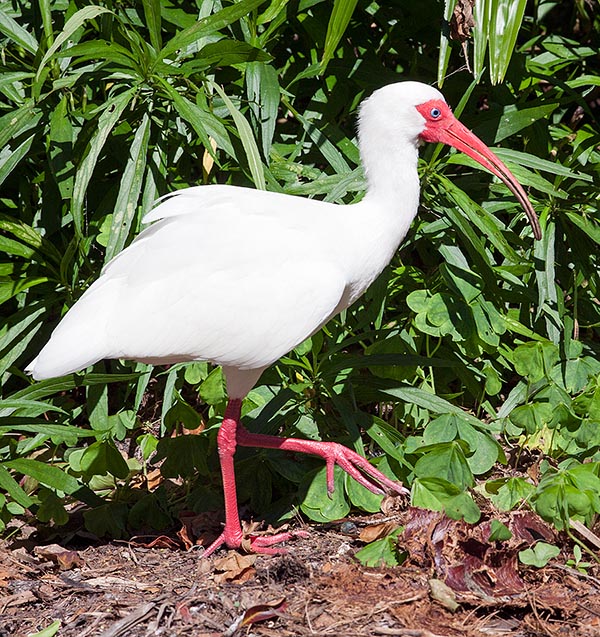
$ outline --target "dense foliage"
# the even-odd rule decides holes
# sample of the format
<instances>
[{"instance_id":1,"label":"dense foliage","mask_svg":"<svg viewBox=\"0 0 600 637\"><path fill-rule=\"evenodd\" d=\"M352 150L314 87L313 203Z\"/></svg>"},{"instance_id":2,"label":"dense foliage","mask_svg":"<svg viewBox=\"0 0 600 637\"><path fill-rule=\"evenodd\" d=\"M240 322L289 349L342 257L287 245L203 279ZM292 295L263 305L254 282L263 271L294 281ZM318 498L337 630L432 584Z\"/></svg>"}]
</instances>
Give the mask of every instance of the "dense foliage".
<instances>
[{"instance_id":1,"label":"dense foliage","mask_svg":"<svg viewBox=\"0 0 600 637\"><path fill-rule=\"evenodd\" d=\"M125 1L93 5L81 0L0 1L0 182L1 186L0 329L0 527L29 510L41 522L66 523L71 502L85 502L87 527L99 534L123 535L136 528L169 526L182 508L203 511L221 506L215 434L226 401L221 372L202 362L155 370L125 361L104 361L91 370L56 380L33 382L23 372L63 313L76 301L106 262L130 242L157 196L198 183L232 183L348 203L358 200L365 189L354 133L358 102L380 85L406 77L432 82L449 59L443 92L463 121L496 150L528 190L543 224L543 241L535 242L514 197L464 156L432 145L421 152L422 210L399 254L362 300L268 371L243 404L246 423L251 429L342 441L374 456L379 468L411 485L413 504L438 508L473 522L479 517L478 497L489 497L504 510L527 503L562 529L574 518L589 523L600 509L599 217L599 18L584 1L531 2L528 12L492 21L480 18L476 41L485 25L496 82L506 67L505 81L492 85L480 47L476 60L477 82L464 65L463 48L442 35L444 59L440 61L440 30L445 6L432 0L415 3L272 0ZM313 521L342 518L352 506L376 511L380 500L340 474L334 498L326 498L323 465L313 458L291 458L273 451L241 450L236 464L241 497L254 511L273 520L292 515L295 504ZM525 2L484 2L488 16ZM517 38L507 48L503 33Z\"/></svg>"}]
</instances>

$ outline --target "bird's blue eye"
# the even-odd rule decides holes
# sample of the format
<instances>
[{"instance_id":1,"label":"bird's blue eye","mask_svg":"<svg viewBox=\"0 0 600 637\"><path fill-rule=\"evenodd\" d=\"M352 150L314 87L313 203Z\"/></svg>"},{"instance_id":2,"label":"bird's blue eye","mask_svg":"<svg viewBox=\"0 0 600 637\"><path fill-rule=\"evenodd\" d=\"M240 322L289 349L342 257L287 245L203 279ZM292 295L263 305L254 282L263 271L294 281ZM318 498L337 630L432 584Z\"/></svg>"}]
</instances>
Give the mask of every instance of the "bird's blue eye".
<instances>
[{"instance_id":1,"label":"bird's blue eye","mask_svg":"<svg viewBox=\"0 0 600 637\"><path fill-rule=\"evenodd\" d=\"M435 119L439 118L441 115L442 114L440 109L436 108L432 108L430 112L431 117Z\"/></svg>"}]
</instances>

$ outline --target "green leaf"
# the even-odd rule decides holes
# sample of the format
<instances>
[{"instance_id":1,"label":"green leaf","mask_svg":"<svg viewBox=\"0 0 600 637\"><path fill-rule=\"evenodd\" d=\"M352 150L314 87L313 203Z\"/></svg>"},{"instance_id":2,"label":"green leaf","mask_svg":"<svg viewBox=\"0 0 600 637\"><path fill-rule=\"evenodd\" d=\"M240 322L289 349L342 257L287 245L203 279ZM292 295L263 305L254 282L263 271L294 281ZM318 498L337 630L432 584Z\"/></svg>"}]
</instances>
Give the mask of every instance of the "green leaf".
<instances>
[{"instance_id":1,"label":"green leaf","mask_svg":"<svg viewBox=\"0 0 600 637\"><path fill-rule=\"evenodd\" d=\"M226 396L225 380L221 367L216 367L201 384L198 389L199 395L208 405L215 405L219 404L225 400Z\"/></svg>"},{"instance_id":2,"label":"green leaf","mask_svg":"<svg viewBox=\"0 0 600 637\"><path fill-rule=\"evenodd\" d=\"M70 17L65 24L63 29L43 56L38 67L35 78L34 83L38 85L36 92L39 96L39 85L42 72L45 66L52 57L58 50L85 22L105 13L113 13L108 9L100 6L90 5L79 10Z\"/></svg>"},{"instance_id":3,"label":"green leaf","mask_svg":"<svg viewBox=\"0 0 600 637\"><path fill-rule=\"evenodd\" d=\"M341 467L335 466L334 470L335 488L333 494L329 495L327 489L325 467L307 475L303 482L303 487L307 490L301 504L301 510L313 521L324 523L344 518L350 512L350 507L344 495L344 485L345 475Z\"/></svg>"},{"instance_id":4,"label":"green leaf","mask_svg":"<svg viewBox=\"0 0 600 637\"><path fill-rule=\"evenodd\" d=\"M75 180L71 205L71 210L76 234L79 238L83 238L84 220L84 207L86 192L102 149L108 137L120 118L124 110L130 103L137 91L136 86L107 100L103 111L98 119L95 131L86 150L84 158L78 168Z\"/></svg>"},{"instance_id":5,"label":"green leaf","mask_svg":"<svg viewBox=\"0 0 600 637\"><path fill-rule=\"evenodd\" d=\"M533 342L520 345L513 351L513 358L516 372L525 377L532 383L538 382L547 375L558 361L560 357L558 347L549 341L543 342Z\"/></svg>"},{"instance_id":6,"label":"green leaf","mask_svg":"<svg viewBox=\"0 0 600 637\"><path fill-rule=\"evenodd\" d=\"M495 144L530 126L541 119L546 119L559 107L558 103L532 105L525 108L521 108L517 105L512 105L505 107L503 115L500 119L494 140Z\"/></svg>"},{"instance_id":7,"label":"green leaf","mask_svg":"<svg viewBox=\"0 0 600 637\"><path fill-rule=\"evenodd\" d=\"M193 435L182 435L171 438L163 438L158 443L153 463L157 463L164 459L160 469L163 476L167 478L190 477L198 473L205 475L209 474L206 458L208 454L208 440L205 436Z\"/></svg>"},{"instance_id":8,"label":"green leaf","mask_svg":"<svg viewBox=\"0 0 600 637\"><path fill-rule=\"evenodd\" d=\"M429 477L427 478L416 478L411 486L411 505L423 508L444 512L453 519L463 519L469 523L476 523L481 515L479 509L470 496L451 483L440 478Z\"/></svg>"},{"instance_id":9,"label":"green leaf","mask_svg":"<svg viewBox=\"0 0 600 637\"><path fill-rule=\"evenodd\" d=\"M4 467L14 470L24 475L29 476L48 487L69 494L71 494L78 490L81 486L75 478L56 466L52 465L36 460L23 458L6 461Z\"/></svg>"},{"instance_id":10,"label":"green leaf","mask_svg":"<svg viewBox=\"0 0 600 637\"><path fill-rule=\"evenodd\" d=\"M4 11L0 9L0 32L19 45L34 56L36 55L40 44L37 42L36 38L20 25Z\"/></svg>"},{"instance_id":11,"label":"green leaf","mask_svg":"<svg viewBox=\"0 0 600 637\"><path fill-rule=\"evenodd\" d=\"M117 448L112 440L101 440L95 442L86 448L80 460L80 464L81 470L89 476L110 474L118 478L125 479L129 474L129 468L125 460Z\"/></svg>"},{"instance_id":12,"label":"green leaf","mask_svg":"<svg viewBox=\"0 0 600 637\"><path fill-rule=\"evenodd\" d=\"M346 30L357 4L357 0L334 0L333 9L328 24L323 54L321 59L320 68L323 74L329 62L333 57L338 45Z\"/></svg>"},{"instance_id":13,"label":"green leaf","mask_svg":"<svg viewBox=\"0 0 600 637\"><path fill-rule=\"evenodd\" d=\"M156 51L160 50L162 46L161 31L161 4L160 0L142 0L145 20L147 26L150 34L150 43Z\"/></svg>"},{"instance_id":14,"label":"green leaf","mask_svg":"<svg viewBox=\"0 0 600 637\"><path fill-rule=\"evenodd\" d=\"M428 449L417 461L414 468L415 475L420 478L427 478L432 477L445 480L455 485L461 490L474 485L473 476L461 446L457 441L427 446L423 449Z\"/></svg>"},{"instance_id":15,"label":"green leaf","mask_svg":"<svg viewBox=\"0 0 600 637\"><path fill-rule=\"evenodd\" d=\"M355 556L363 566L377 568L398 566L404 561L405 555L400 553L397 543L398 537L402 532L404 528L400 527L385 537L370 543L358 551Z\"/></svg>"},{"instance_id":16,"label":"green leaf","mask_svg":"<svg viewBox=\"0 0 600 637\"><path fill-rule=\"evenodd\" d=\"M150 133L150 116L145 112L134 138L129 153L129 157L120 183L119 192L115 206L108 241L106 248L105 263L109 261L124 248L133 221L136 215L144 175L146 168L146 158Z\"/></svg>"},{"instance_id":17,"label":"green leaf","mask_svg":"<svg viewBox=\"0 0 600 637\"><path fill-rule=\"evenodd\" d=\"M556 546L548 544L544 542L538 542L533 548L529 548L519 552L519 560L524 564L534 566L538 568L544 568L549 562L560 554L560 548Z\"/></svg>"},{"instance_id":18,"label":"green leaf","mask_svg":"<svg viewBox=\"0 0 600 637\"><path fill-rule=\"evenodd\" d=\"M33 501L10 474L4 464L0 464L0 490L11 496L14 501L26 508L30 507L33 503Z\"/></svg>"},{"instance_id":19,"label":"green leaf","mask_svg":"<svg viewBox=\"0 0 600 637\"><path fill-rule=\"evenodd\" d=\"M159 55L160 59L170 58L179 50L182 54L191 45L223 29L229 25L236 22L248 14L262 4L265 0L239 0L229 7L225 8L210 16L198 20L191 26L178 33L164 46Z\"/></svg>"},{"instance_id":20,"label":"green leaf","mask_svg":"<svg viewBox=\"0 0 600 637\"><path fill-rule=\"evenodd\" d=\"M249 169L256 187L261 190L265 190L266 186L263 166L261 160L259 151L250 126L248 122L242 114L236 107L218 84L214 83L212 85L216 91L224 101L234 121L247 157Z\"/></svg>"},{"instance_id":21,"label":"green leaf","mask_svg":"<svg viewBox=\"0 0 600 637\"><path fill-rule=\"evenodd\" d=\"M479 0L490 3L490 9L486 12L491 18L491 23L488 28L489 44L490 77L493 85L502 82L506 73L512 56L527 4L527 0Z\"/></svg>"},{"instance_id":22,"label":"green leaf","mask_svg":"<svg viewBox=\"0 0 600 637\"><path fill-rule=\"evenodd\" d=\"M61 626L61 621L57 620L49 625L45 628L35 633L30 633L27 637L53 637L58 634L58 632Z\"/></svg>"},{"instance_id":23,"label":"green leaf","mask_svg":"<svg viewBox=\"0 0 600 637\"><path fill-rule=\"evenodd\" d=\"M496 541L505 541L509 540L512 536L511 530L498 520L492 519L490 526L490 534L488 540L489 542Z\"/></svg>"}]
</instances>

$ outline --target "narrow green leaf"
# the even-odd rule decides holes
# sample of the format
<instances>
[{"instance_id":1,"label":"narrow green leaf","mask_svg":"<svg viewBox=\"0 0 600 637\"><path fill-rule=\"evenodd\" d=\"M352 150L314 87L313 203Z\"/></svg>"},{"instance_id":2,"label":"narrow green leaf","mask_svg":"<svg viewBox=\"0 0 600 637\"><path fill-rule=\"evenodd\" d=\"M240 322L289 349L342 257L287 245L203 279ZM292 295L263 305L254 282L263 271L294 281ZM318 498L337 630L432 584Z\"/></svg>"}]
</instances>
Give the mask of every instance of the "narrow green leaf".
<instances>
[{"instance_id":1,"label":"narrow green leaf","mask_svg":"<svg viewBox=\"0 0 600 637\"><path fill-rule=\"evenodd\" d=\"M235 106L220 86L215 83L211 84L223 100L233 118L246 154L250 171L254 182L257 188L261 190L265 190L266 186L263 166L261 160L259 151L249 123L239 110Z\"/></svg>"},{"instance_id":2,"label":"narrow green leaf","mask_svg":"<svg viewBox=\"0 0 600 637\"><path fill-rule=\"evenodd\" d=\"M493 11L493 4L494 0L479 0L474 3L473 11L473 15L475 26L472 31L474 48L473 65L473 72L476 80L479 82L483 74L485 63L485 56L488 45L489 35L489 29L491 22L491 15Z\"/></svg>"},{"instance_id":3,"label":"narrow green leaf","mask_svg":"<svg viewBox=\"0 0 600 637\"><path fill-rule=\"evenodd\" d=\"M491 15L491 23L489 27L489 47L490 77L493 85L503 81L512 56L528 0L494 0Z\"/></svg>"},{"instance_id":4,"label":"narrow green leaf","mask_svg":"<svg viewBox=\"0 0 600 637\"><path fill-rule=\"evenodd\" d=\"M20 108L0 117L0 148L4 148L11 139L37 126L41 118L41 113L34 105L32 101L28 101Z\"/></svg>"},{"instance_id":5,"label":"narrow green leaf","mask_svg":"<svg viewBox=\"0 0 600 637\"><path fill-rule=\"evenodd\" d=\"M45 463L37 460L22 458L18 458L4 463L4 467L14 470L24 475L30 476L39 482L51 488L70 494L78 490L81 486L75 478L56 466Z\"/></svg>"},{"instance_id":6,"label":"narrow green leaf","mask_svg":"<svg viewBox=\"0 0 600 637\"><path fill-rule=\"evenodd\" d=\"M504 109L504 113L500 120L493 143L497 143L513 135L541 119L545 119L558 108L559 103L546 103L524 108L520 108L516 105L509 106Z\"/></svg>"},{"instance_id":7,"label":"narrow green leaf","mask_svg":"<svg viewBox=\"0 0 600 637\"><path fill-rule=\"evenodd\" d=\"M28 635L28 637L54 637L58 632L61 626L61 621L59 620L54 621L45 628L38 632Z\"/></svg>"},{"instance_id":8,"label":"narrow green leaf","mask_svg":"<svg viewBox=\"0 0 600 637\"><path fill-rule=\"evenodd\" d=\"M321 72L324 72L329 62L335 53L336 49L348 26L357 4L357 0L334 0L334 6L328 24L323 55L321 61Z\"/></svg>"},{"instance_id":9,"label":"narrow green leaf","mask_svg":"<svg viewBox=\"0 0 600 637\"><path fill-rule=\"evenodd\" d=\"M35 56L39 48L39 44L34 36L20 25L4 11L0 9L0 32L21 46L30 53Z\"/></svg>"},{"instance_id":10,"label":"narrow green leaf","mask_svg":"<svg viewBox=\"0 0 600 637\"><path fill-rule=\"evenodd\" d=\"M4 465L0 463L0 492L3 491L9 495L12 499L23 507L27 508L33 504L33 501L10 474Z\"/></svg>"},{"instance_id":11,"label":"narrow green leaf","mask_svg":"<svg viewBox=\"0 0 600 637\"><path fill-rule=\"evenodd\" d=\"M265 0L239 0L231 6L221 10L210 16L199 20L194 24L176 35L164 46L159 55L159 59L171 58L178 50L182 51L192 44L223 29L229 25L238 21L263 3Z\"/></svg>"},{"instance_id":12,"label":"narrow green leaf","mask_svg":"<svg viewBox=\"0 0 600 637\"><path fill-rule=\"evenodd\" d=\"M444 26L440 31L440 48L438 58L438 64L437 83L441 90L443 85L451 53L449 34L446 25L450 22L457 0L445 0L444 15Z\"/></svg>"},{"instance_id":13,"label":"narrow green leaf","mask_svg":"<svg viewBox=\"0 0 600 637\"><path fill-rule=\"evenodd\" d=\"M543 315L545 320L548 336L555 344L559 344L563 325L558 310L558 294L556 280L555 247L556 235L555 222L549 221L546 225L542 234L542 240L535 242L534 251L534 257L536 265L536 278L538 290L538 316Z\"/></svg>"},{"instance_id":14,"label":"narrow green leaf","mask_svg":"<svg viewBox=\"0 0 600 637\"><path fill-rule=\"evenodd\" d=\"M71 57L76 58L75 62L80 63L89 60L98 60L114 62L127 68L130 68L139 72L140 68L139 61L133 53L121 45L115 42L96 40L76 44L54 55L58 58Z\"/></svg>"},{"instance_id":15,"label":"narrow green leaf","mask_svg":"<svg viewBox=\"0 0 600 637\"><path fill-rule=\"evenodd\" d=\"M34 131L19 144L16 148L12 149L8 146L6 146L0 150L0 185L1 185L23 158L26 156L30 149L34 140L37 131Z\"/></svg>"},{"instance_id":16,"label":"narrow green leaf","mask_svg":"<svg viewBox=\"0 0 600 637\"><path fill-rule=\"evenodd\" d=\"M113 13L108 9L100 6L90 5L79 10L69 18L65 24L63 29L41 59L35 78L34 83L38 84L43 70L45 66L52 57L58 50L62 44L68 40L86 21L94 18L104 13Z\"/></svg>"},{"instance_id":17,"label":"narrow green leaf","mask_svg":"<svg viewBox=\"0 0 600 637\"><path fill-rule=\"evenodd\" d=\"M98 119L97 127L88 147L87 152L77 171L73 191L73 196L71 204L71 211L76 234L79 238L83 238L84 222L84 206L86 191L93 174L100 153L110 133L137 91L134 87L108 100L105 108Z\"/></svg>"},{"instance_id":18,"label":"narrow green leaf","mask_svg":"<svg viewBox=\"0 0 600 637\"><path fill-rule=\"evenodd\" d=\"M268 163L277 119L280 100L280 89L277 71L273 66L259 62L247 64L245 77L247 86L248 98L255 120L260 123L261 139L264 158Z\"/></svg>"},{"instance_id":19,"label":"narrow green leaf","mask_svg":"<svg viewBox=\"0 0 600 637\"><path fill-rule=\"evenodd\" d=\"M137 211L138 201L140 196L146 165L146 159L150 130L150 116L145 112L134 138L129 153L129 158L120 183L120 187L112 219L108 242L106 249L105 264L123 249Z\"/></svg>"},{"instance_id":20,"label":"narrow green leaf","mask_svg":"<svg viewBox=\"0 0 600 637\"><path fill-rule=\"evenodd\" d=\"M142 0L145 19L150 35L150 42L156 51L160 50L162 46L161 29L161 4L160 0Z\"/></svg>"}]
</instances>

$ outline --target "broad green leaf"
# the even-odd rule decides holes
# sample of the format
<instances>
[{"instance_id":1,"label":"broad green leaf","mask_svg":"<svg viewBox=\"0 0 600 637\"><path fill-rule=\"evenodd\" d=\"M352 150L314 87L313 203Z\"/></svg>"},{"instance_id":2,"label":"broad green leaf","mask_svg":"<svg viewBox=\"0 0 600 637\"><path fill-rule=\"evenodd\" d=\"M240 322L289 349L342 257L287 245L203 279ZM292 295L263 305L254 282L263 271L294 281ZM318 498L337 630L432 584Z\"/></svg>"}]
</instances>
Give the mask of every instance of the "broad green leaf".
<instances>
[{"instance_id":1,"label":"broad green leaf","mask_svg":"<svg viewBox=\"0 0 600 637\"><path fill-rule=\"evenodd\" d=\"M488 481L485 486L486 491L491 494L492 502L501 510L508 511L516 507L529 500L535 491L534 485L519 477L510 477L512 478L494 480Z\"/></svg>"},{"instance_id":2,"label":"broad green leaf","mask_svg":"<svg viewBox=\"0 0 600 637\"><path fill-rule=\"evenodd\" d=\"M356 552L354 556L364 566L376 568L399 566L404 560L397 545L399 535L403 532L403 528L398 528L387 536L373 542Z\"/></svg>"},{"instance_id":3,"label":"broad green leaf","mask_svg":"<svg viewBox=\"0 0 600 637\"><path fill-rule=\"evenodd\" d=\"M208 453L208 437L190 434L177 436L172 438L163 438L158 443L155 455L153 459L154 464L164 459L164 461L160 466L161 473L165 478L190 477L198 473L205 475L209 474L206 458Z\"/></svg>"},{"instance_id":4,"label":"broad green leaf","mask_svg":"<svg viewBox=\"0 0 600 637\"><path fill-rule=\"evenodd\" d=\"M207 404L214 405L218 404L224 401L226 397L225 385L225 381L222 368L216 366L198 388L199 395Z\"/></svg>"},{"instance_id":5,"label":"broad green leaf","mask_svg":"<svg viewBox=\"0 0 600 637\"><path fill-rule=\"evenodd\" d=\"M461 490L471 487L474 485L473 475L469 467L462 448L457 442L449 442L447 443L439 443L427 448L431 449L420 457L417 461L414 468L415 475L420 478L436 478L445 480L455 485Z\"/></svg>"},{"instance_id":6,"label":"broad green leaf","mask_svg":"<svg viewBox=\"0 0 600 637\"><path fill-rule=\"evenodd\" d=\"M519 559L521 563L539 568L545 567L549 562L560 554L560 547L543 542L537 542L534 547L519 551Z\"/></svg>"},{"instance_id":7,"label":"broad green leaf","mask_svg":"<svg viewBox=\"0 0 600 637\"><path fill-rule=\"evenodd\" d=\"M307 488L306 494L301 505L301 510L312 520L323 523L344 518L350 512L350 506L346 500L344 492L344 472L336 465L334 469L335 487L334 492L329 496L327 489L325 467L307 475L304 483Z\"/></svg>"},{"instance_id":8,"label":"broad green leaf","mask_svg":"<svg viewBox=\"0 0 600 637\"><path fill-rule=\"evenodd\" d=\"M509 540L512 536L511 530L498 520L492 518L490 525L490 534L488 540L489 542L496 541L505 541Z\"/></svg>"}]
</instances>

